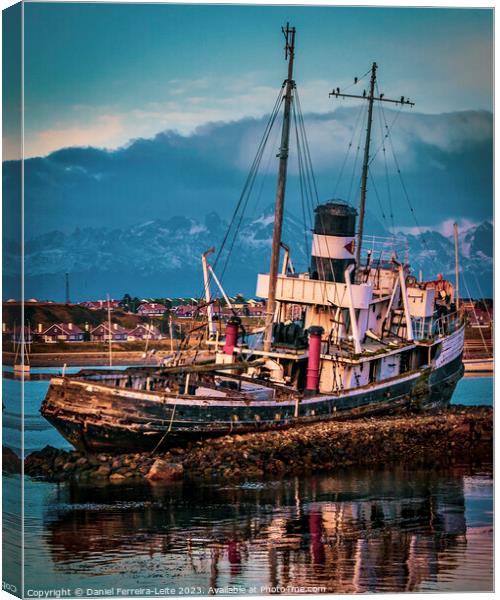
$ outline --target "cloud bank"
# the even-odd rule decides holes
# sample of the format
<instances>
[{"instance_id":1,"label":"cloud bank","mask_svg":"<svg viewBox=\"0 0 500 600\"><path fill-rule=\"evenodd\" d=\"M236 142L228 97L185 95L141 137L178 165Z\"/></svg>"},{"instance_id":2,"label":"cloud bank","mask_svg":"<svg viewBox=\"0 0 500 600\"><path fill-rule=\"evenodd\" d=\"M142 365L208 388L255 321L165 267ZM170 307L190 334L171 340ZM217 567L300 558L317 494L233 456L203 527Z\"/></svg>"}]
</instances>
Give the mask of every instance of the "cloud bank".
<instances>
[{"instance_id":1,"label":"cloud bank","mask_svg":"<svg viewBox=\"0 0 500 600\"><path fill-rule=\"evenodd\" d=\"M106 150L90 147L75 147L58 150L45 157L28 159L25 163L26 238L55 229L68 232L77 226L125 226L152 218L167 218L173 215L197 216L215 209L225 218L231 214L240 194L266 122L266 118L246 118L230 122L215 122L198 126L190 136L168 130L148 138L138 138L115 150ZM413 227L417 225L433 227L446 219L475 222L492 218L492 114L485 111L466 111L439 115L386 112L386 121L392 128L392 144L386 139L383 145L384 120L375 122L368 199L371 209L385 226ZM320 201L340 196L357 206L361 164L364 117L359 108L342 107L333 113L305 115L306 125ZM274 201L279 131L278 126L271 135L248 211L255 213ZM302 210L293 131L286 205L293 214ZM16 183L17 161L4 162L3 197L9 197ZM418 222L411 212L404 189L408 194ZM104 134L114 123L107 120L103 125ZM404 188L397 172L398 165L403 173Z\"/></svg>"}]
</instances>

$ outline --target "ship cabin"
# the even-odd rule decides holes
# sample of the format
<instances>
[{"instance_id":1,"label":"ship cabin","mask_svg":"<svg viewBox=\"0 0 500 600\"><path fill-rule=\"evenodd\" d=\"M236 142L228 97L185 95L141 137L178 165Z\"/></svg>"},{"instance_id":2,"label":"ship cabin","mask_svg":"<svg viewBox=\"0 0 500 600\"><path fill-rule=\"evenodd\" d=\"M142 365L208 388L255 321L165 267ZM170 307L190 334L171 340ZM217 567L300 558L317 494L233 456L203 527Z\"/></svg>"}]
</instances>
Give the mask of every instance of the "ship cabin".
<instances>
[{"instance_id":1,"label":"ship cabin","mask_svg":"<svg viewBox=\"0 0 500 600\"><path fill-rule=\"evenodd\" d=\"M399 238L365 238L359 266L355 259L355 242L356 210L344 202L336 200L316 207L310 269L304 273L289 273L285 263L277 279L275 319L272 351L265 353L259 340L236 344L238 322L229 322L224 348L218 351L217 362L226 364L237 358L266 357L266 362L256 375L267 376L272 381L291 385L307 393L335 393L400 377L407 373L432 366L440 352L440 340L459 326L460 322L453 303L453 286L444 280L442 286L432 282L420 282L410 274L407 245ZM259 274L256 295L263 298L268 298L269 274Z\"/></svg>"}]
</instances>

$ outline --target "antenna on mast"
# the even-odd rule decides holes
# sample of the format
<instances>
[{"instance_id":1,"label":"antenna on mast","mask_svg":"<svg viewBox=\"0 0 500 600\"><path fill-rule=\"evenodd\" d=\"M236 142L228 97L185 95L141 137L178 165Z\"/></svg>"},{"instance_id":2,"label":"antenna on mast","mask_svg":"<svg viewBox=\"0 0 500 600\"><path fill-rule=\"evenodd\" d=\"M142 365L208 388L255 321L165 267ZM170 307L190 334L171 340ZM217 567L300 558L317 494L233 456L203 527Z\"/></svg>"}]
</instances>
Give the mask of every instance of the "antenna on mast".
<instances>
[{"instance_id":1,"label":"antenna on mast","mask_svg":"<svg viewBox=\"0 0 500 600\"><path fill-rule=\"evenodd\" d=\"M376 75L377 65L374 61L371 68L370 88L368 95L364 89L362 95L346 94L341 93L340 88L335 88L329 95L329 97L344 98L354 98L368 101L368 112L366 136L365 144L363 165L361 181L360 206L358 228L358 233L356 247L356 263L359 268L364 224L368 174L370 155L369 156L374 101L386 102L403 105L414 106L413 102L401 95L400 100L385 98L384 93L379 93L379 97L375 96ZM359 78L355 77L354 81L355 85L359 82Z\"/></svg>"},{"instance_id":2,"label":"antenna on mast","mask_svg":"<svg viewBox=\"0 0 500 600\"><path fill-rule=\"evenodd\" d=\"M285 60L288 60L289 56L293 58L294 51L295 31L294 27L290 28L288 21L286 27L281 28L285 38Z\"/></svg>"},{"instance_id":3,"label":"antenna on mast","mask_svg":"<svg viewBox=\"0 0 500 600\"><path fill-rule=\"evenodd\" d=\"M285 82L283 122L280 149L277 155L280 161L277 187L274 224L269 282L269 286L265 325L263 349L267 352L271 351L273 327L276 301L276 293L281 240L288 156L289 152L290 118L292 95L292 91L296 85L293 79L293 70L295 43L295 27L290 27L288 22L286 26L281 28L285 38L285 60L288 60L288 73Z\"/></svg>"}]
</instances>

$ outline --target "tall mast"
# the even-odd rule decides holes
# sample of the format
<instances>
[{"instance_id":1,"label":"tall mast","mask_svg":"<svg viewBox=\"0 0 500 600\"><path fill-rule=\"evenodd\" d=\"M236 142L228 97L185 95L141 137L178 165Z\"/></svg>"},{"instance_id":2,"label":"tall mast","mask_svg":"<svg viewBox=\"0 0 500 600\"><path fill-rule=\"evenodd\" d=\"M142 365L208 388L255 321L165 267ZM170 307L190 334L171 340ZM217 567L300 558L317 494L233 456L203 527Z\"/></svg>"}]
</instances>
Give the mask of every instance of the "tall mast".
<instances>
[{"instance_id":1,"label":"tall mast","mask_svg":"<svg viewBox=\"0 0 500 600\"><path fill-rule=\"evenodd\" d=\"M368 110L367 125L363 164L361 182L360 209L358 227L358 233L356 247L356 263L359 268L360 262L360 257L363 234L365 213L369 157L371 134L374 94L376 79L376 74L377 64L373 61L371 72L370 89L368 101Z\"/></svg>"},{"instance_id":2,"label":"tall mast","mask_svg":"<svg viewBox=\"0 0 500 600\"><path fill-rule=\"evenodd\" d=\"M371 132L373 116L373 107L374 101L386 102L404 105L414 106L415 105L402 95L399 100L384 98L383 92L377 97L375 96L376 76L377 65L374 61L371 68L370 90L367 96L366 91L361 95L345 94L341 93L339 88L334 89L329 95L338 98L354 98L368 100L368 110L366 136L361 181L360 206L357 241L356 246L356 263L359 268L360 262L360 256L363 236L365 213L368 174L369 170ZM358 79L356 76L353 83L358 84Z\"/></svg>"},{"instance_id":3,"label":"tall mast","mask_svg":"<svg viewBox=\"0 0 500 600\"><path fill-rule=\"evenodd\" d=\"M454 233L455 255L455 280L456 278L455 287L455 297L456 311L459 312L459 253L458 230L458 224L454 222L453 228L454 226Z\"/></svg>"},{"instance_id":4,"label":"tall mast","mask_svg":"<svg viewBox=\"0 0 500 600\"><path fill-rule=\"evenodd\" d=\"M269 287L264 337L264 351L268 353L271 349L273 323L276 300L276 291L280 250L283 216L289 146L290 122L290 113L292 97L292 91L294 87L293 74L295 34L295 27L290 28L288 22L286 28L282 28L285 39L285 59L288 59L288 74L285 82L284 111L280 150L278 156L280 160L276 197L274 225L269 280Z\"/></svg>"}]
</instances>

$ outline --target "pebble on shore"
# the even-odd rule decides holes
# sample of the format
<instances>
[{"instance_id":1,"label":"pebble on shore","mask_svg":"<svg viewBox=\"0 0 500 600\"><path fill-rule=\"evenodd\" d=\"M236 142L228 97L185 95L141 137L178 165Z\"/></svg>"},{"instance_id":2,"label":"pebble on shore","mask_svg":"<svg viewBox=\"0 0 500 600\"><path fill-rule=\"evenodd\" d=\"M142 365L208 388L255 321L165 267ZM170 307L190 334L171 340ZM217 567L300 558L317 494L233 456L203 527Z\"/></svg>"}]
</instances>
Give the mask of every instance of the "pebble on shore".
<instances>
[{"instance_id":1,"label":"pebble on shore","mask_svg":"<svg viewBox=\"0 0 500 600\"><path fill-rule=\"evenodd\" d=\"M114 484L146 481L153 483L163 483L188 477L195 478L254 479L263 477L331 470L339 467L384 465L397 462L413 466L436 468L462 462L491 463L493 458L493 410L488 407L455 407L439 413L324 422L298 426L285 430L236 435L201 441L184 448L172 448L168 452L113 455L108 454L88 455L74 451L69 452L48 446L42 450L31 453L25 460L25 474L50 481L109 482Z\"/></svg>"}]
</instances>

